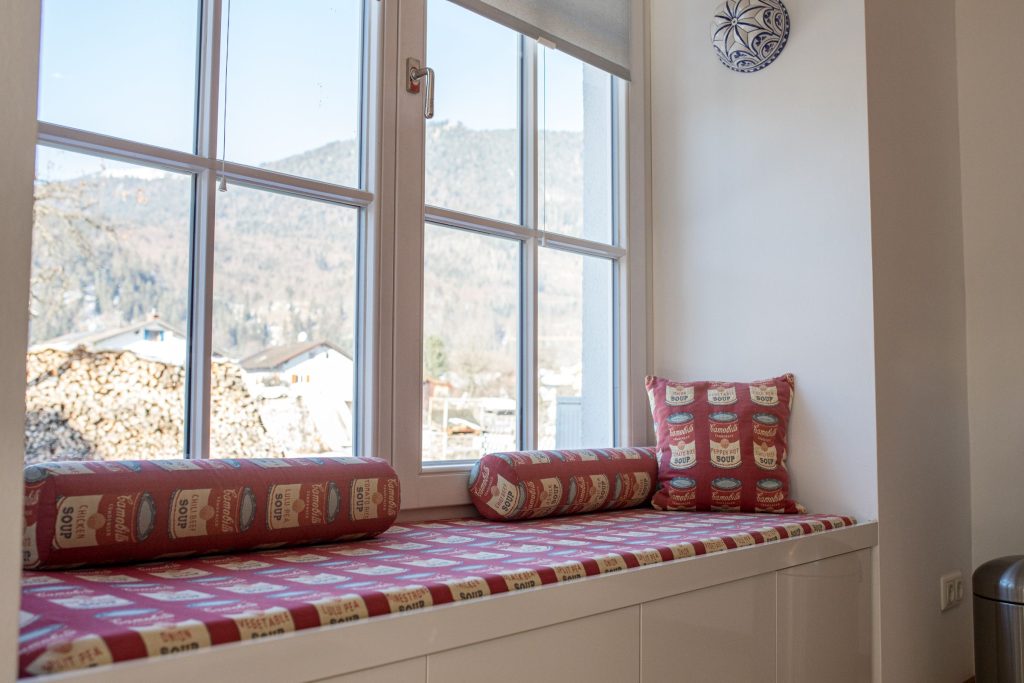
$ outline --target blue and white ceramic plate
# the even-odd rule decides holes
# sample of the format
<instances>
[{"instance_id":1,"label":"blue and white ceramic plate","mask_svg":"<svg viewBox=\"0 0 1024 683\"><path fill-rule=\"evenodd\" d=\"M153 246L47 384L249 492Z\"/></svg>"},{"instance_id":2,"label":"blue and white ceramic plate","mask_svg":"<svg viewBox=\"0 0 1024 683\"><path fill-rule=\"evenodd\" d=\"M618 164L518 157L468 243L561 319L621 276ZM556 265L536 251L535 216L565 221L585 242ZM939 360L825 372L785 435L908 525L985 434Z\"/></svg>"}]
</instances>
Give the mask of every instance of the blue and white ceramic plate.
<instances>
[{"instance_id":1,"label":"blue and white ceramic plate","mask_svg":"<svg viewBox=\"0 0 1024 683\"><path fill-rule=\"evenodd\" d=\"M790 17L782 0L726 0L717 10L712 22L712 42L717 55L724 65L737 72L750 73L762 70L777 59L786 45L790 32Z\"/></svg>"}]
</instances>

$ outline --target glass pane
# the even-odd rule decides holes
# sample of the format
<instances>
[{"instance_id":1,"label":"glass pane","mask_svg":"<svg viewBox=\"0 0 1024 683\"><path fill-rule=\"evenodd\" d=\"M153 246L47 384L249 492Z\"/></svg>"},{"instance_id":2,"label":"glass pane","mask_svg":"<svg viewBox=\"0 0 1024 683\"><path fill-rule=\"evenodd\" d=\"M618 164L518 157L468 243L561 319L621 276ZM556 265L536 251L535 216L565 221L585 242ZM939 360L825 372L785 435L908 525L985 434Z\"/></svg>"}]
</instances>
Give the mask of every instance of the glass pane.
<instances>
[{"instance_id":1,"label":"glass pane","mask_svg":"<svg viewBox=\"0 0 1024 683\"><path fill-rule=\"evenodd\" d=\"M434 119L426 122L426 176L425 195L427 204L514 223L519 223L518 122L519 35L514 32L444 0L430 0L428 6L427 62L437 73Z\"/></svg>"},{"instance_id":2,"label":"glass pane","mask_svg":"<svg viewBox=\"0 0 1024 683\"><path fill-rule=\"evenodd\" d=\"M221 152L229 161L258 166L293 175L354 187L359 183L359 125L361 104L362 0L317 0L295 3L272 0L251 0L230 4L226 3L222 31L221 120L227 123L221 134Z\"/></svg>"},{"instance_id":3,"label":"glass pane","mask_svg":"<svg viewBox=\"0 0 1024 683\"><path fill-rule=\"evenodd\" d=\"M612 262L606 259L569 253L551 249L541 249L539 253L539 308L538 312L540 413L539 420L539 448L546 449L609 447L614 445L613 280Z\"/></svg>"},{"instance_id":4,"label":"glass pane","mask_svg":"<svg viewBox=\"0 0 1024 683\"><path fill-rule=\"evenodd\" d=\"M40 67L39 118L45 121L183 151L193 151L197 80L198 1L140 2L136 0L45 0L43 4Z\"/></svg>"},{"instance_id":5,"label":"glass pane","mask_svg":"<svg viewBox=\"0 0 1024 683\"><path fill-rule=\"evenodd\" d=\"M30 303L30 346L27 359L26 463L54 460L113 460L179 457L183 456L185 335L188 305L189 244L192 197L190 177L40 146L37 153L37 174Z\"/></svg>"},{"instance_id":6,"label":"glass pane","mask_svg":"<svg viewBox=\"0 0 1024 683\"><path fill-rule=\"evenodd\" d=\"M211 457L272 457L322 454L351 455L354 435L354 378L358 210L234 185L217 197L214 291L211 444Z\"/></svg>"},{"instance_id":7,"label":"glass pane","mask_svg":"<svg viewBox=\"0 0 1024 683\"><path fill-rule=\"evenodd\" d=\"M517 449L517 363L518 351L520 246L518 242L429 224L425 228L424 299L423 461L474 460L489 452Z\"/></svg>"},{"instance_id":8,"label":"glass pane","mask_svg":"<svg viewBox=\"0 0 1024 683\"><path fill-rule=\"evenodd\" d=\"M540 46L538 67L539 189L539 224L547 230L610 244L613 238L612 203L612 77L607 73L563 53Z\"/></svg>"}]
</instances>

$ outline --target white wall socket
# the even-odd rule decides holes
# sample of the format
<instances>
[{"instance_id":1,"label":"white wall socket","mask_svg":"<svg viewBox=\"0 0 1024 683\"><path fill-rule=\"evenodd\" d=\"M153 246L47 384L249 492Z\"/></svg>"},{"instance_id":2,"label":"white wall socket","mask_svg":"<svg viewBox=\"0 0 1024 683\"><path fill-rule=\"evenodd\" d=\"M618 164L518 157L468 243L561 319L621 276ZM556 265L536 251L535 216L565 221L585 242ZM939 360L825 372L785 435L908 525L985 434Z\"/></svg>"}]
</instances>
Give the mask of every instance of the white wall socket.
<instances>
[{"instance_id":1,"label":"white wall socket","mask_svg":"<svg viewBox=\"0 0 1024 683\"><path fill-rule=\"evenodd\" d=\"M958 571L940 577L940 610L945 611L961 603L964 596L964 588L962 572Z\"/></svg>"}]
</instances>

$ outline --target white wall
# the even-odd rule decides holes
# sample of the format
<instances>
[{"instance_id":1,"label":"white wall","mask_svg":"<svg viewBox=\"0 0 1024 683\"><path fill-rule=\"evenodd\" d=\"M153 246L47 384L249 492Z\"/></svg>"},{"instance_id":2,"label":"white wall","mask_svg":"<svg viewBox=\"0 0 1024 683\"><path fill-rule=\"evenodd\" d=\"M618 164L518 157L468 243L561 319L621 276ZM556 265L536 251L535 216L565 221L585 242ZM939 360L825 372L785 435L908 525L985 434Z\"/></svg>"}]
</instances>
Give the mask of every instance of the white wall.
<instances>
[{"instance_id":1,"label":"white wall","mask_svg":"<svg viewBox=\"0 0 1024 683\"><path fill-rule=\"evenodd\" d=\"M695 0L651 0L653 286L653 372L685 378L753 378L791 370L798 377L791 460L796 496L812 508L880 518L877 674L887 681L965 681L971 674L970 602L941 615L938 608L938 577L948 570L970 571L970 498L966 389L966 358L953 0L787 0L794 26L789 47L775 65L756 75L735 75L717 63L709 44L708 27L714 4Z\"/></svg>"},{"instance_id":2,"label":"white wall","mask_svg":"<svg viewBox=\"0 0 1024 683\"><path fill-rule=\"evenodd\" d=\"M1024 25L1024 4L1017 0L958 0L957 7L960 125L967 310L968 388L970 422L973 552L974 566L998 556L1024 553L1024 497L1019 493L1024 476L1024 305L1020 304L1024 286L1024 156L1024 75L1015 50L1019 25Z\"/></svg>"},{"instance_id":3,"label":"white wall","mask_svg":"<svg viewBox=\"0 0 1024 683\"><path fill-rule=\"evenodd\" d=\"M848 513L866 519L877 517L867 111L862 0L789 0L794 28L789 46L773 66L757 74L734 74L719 63L711 48L708 28L715 4L697 0L651 0L651 100L653 203L653 372L675 378L751 380L792 371L798 380L791 436L791 468L796 496L812 510Z\"/></svg>"},{"instance_id":4,"label":"white wall","mask_svg":"<svg viewBox=\"0 0 1024 683\"><path fill-rule=\"evenodd\" d=\"M17 601L9 598L19 593L20 575L23 456L24 452L25 372L24 361L28 336L27 311L31 241L34 152L40 8L38 2L2 2L0 6L0 168L0 235L4 243L0 251L0 321L0 408L0 517L4 522L0 527L0 595L7 596L0 611L0 681L16 679Z\"/></svg>"},{"instance_id":5,"label":"white wall","mask_svg":"<svg viewBox=\"0 0 1024 683\"><path fill-rule=\"evenodd\" d=\"M938 576L959 569L968 577L971 568L969 443L967 417L965 313L961 216L954 0L867 0L868 93L871 139L872 221L874 271L880 539L882 671L885 681L965 681L973 670L970 600L944 614L939 613Z\"/></svg>"}]
</instances>

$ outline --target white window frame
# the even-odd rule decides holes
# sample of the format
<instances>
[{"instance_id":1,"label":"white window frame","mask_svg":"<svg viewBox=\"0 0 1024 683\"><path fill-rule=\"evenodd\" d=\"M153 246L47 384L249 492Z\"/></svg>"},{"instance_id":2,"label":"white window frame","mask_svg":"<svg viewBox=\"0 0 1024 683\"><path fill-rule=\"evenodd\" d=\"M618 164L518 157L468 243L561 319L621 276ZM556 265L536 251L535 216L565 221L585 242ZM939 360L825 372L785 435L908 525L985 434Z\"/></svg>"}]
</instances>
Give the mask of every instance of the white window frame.
<instances>
[{"instance_id":1,"label":"white window frame","mask_svg":"<svg viewBox=\"0 0 1024 683\"><path fill-rule=\"evenodd\" d=\"M644 111L633 93L645 90L620 79L613 80L613 242L608 244L541 230L538 223L537 123L537 41L521 36L519 99L521 224L513 224L424 204L425 130L421 97L405 93L405 58L413 56L429 67L426 54L427 0L402 0L397 33L390 88L395 96L395 186L404 190L394 196L394 234L392 345L391 433L379 443L390 442L389 456L403 483L403 510L468 505L467 478L470 464L426 463L422 462L422 373L424 238L424 222L517 240L521 246L520 356L518 378L518 438L522 449L536 448L538 423L537 375L538 253L542 241L546 248L609 259L613 265L615 445L647 442L646 400L641 384L646 368L646 200L636 198L630 188L645 187L645 166L634 162L638 140L629 122ZM637 0L633 11L643 11L643 2Z\"/></svg>"},{"instance_id":2,"label":"white window frame","mask_svg":"<svg viewBox=\"0 0 1024 683\"><path fill-rule=\"evenodd\" d=\"M210 458L210 411L216 209L219 178L226 178L229 185L282 194L311 201L320 201L358 210L355 377L355 454L372 451L375 426L371 417L376 346L372 311L377 307L380 207L379 190L382 178L379 166L380 92L382 21L379 1L362 0L362 40L359 183L363 189L329 183L218 159L220 87L221 30L226 4L223 0L201 0L199 7L199 43L194 154L43 121L38 122L37 144L185 174L192 178L192 221L190 242L189 307L187 357L184 458Z\"/></svg>"},{"instance_id":3,"label":"white window frame","mask_svg":"<svg viewBox=\"0 0 1024 683\"><path fill-rule=\"evenodd\" d=\"M538 229L537 213L537 42L525 37L520 40L524 65L520 86L521 155L535 182L521 182L523 224L513 224L424 205L424 123L421 97L405 93L405 58L416 57L426 64L426 0L364 0L361 145L361 190L230 162L223 165L217 156L221 23L226 3L222 0L201 1L197 153L182 152L46 122L38 122L38 144L192 175L194 186L189 353L199 359L190 365L185 457L209 458L210 373L215 217L218 178L224 175L230 183L360 210L356 326L356 454L377 456L392 463L403 482L403 510L458 507L468 504L467 464L424 465L421 459L423 276L423 228L425 221L520 241L522 269L518 432L523 448L537 444L537 261L540 240L547 247L614 261L615 440L618 445L647 444L651 437L643 379L648 369L649 211L645 24L646 0L632 0L632 81L614 80L615 238L611 245Z\"/></svg>"}]
</instances>

